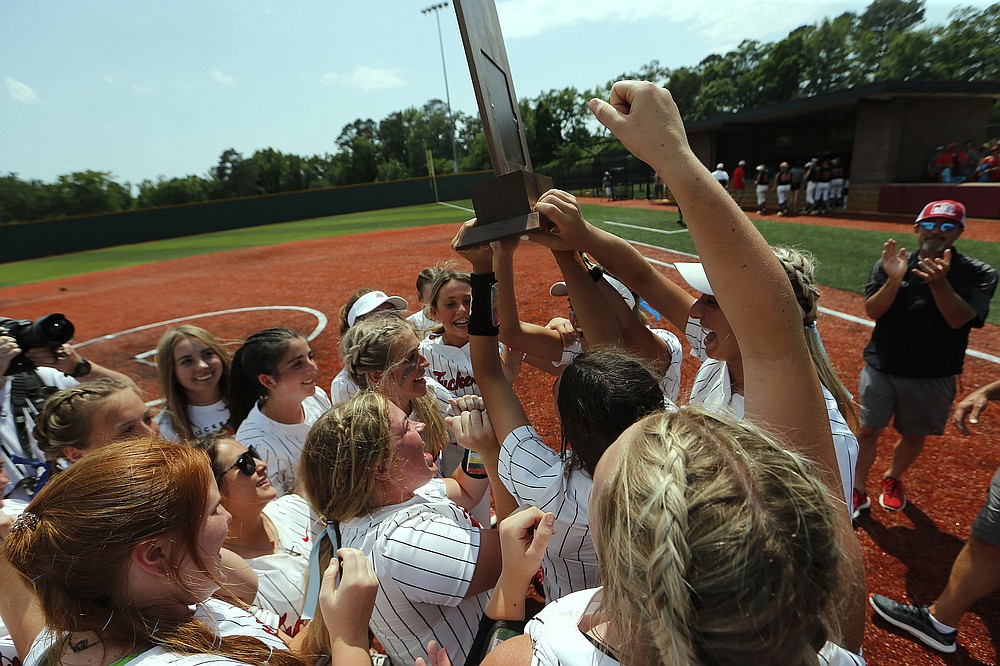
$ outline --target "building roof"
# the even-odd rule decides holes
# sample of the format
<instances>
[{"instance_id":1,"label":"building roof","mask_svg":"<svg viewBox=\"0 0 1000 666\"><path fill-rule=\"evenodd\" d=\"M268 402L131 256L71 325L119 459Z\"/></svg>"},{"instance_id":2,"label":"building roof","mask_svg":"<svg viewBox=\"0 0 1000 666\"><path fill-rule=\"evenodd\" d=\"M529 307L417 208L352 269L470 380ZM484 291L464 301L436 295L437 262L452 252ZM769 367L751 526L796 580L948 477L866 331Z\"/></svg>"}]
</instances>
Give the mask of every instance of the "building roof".
<instances>
[{"instance_id":1,"label":"building roof","mask_svg":"<svg viewBox=\"0 0 1000 666\"><path fill-rule=\"evenodd\" d=\"M873 83L805 98L790 100L754 109L750 109L686 123L687 132L717 130L734 126L770 123L794 117L833 112L850 112L861 100L878 100L885 101L899 97L977 97L1000 98L1000 83L980 82L973 83L952 81L946 82L888 81Z\"/></svg>"}]
</instances>

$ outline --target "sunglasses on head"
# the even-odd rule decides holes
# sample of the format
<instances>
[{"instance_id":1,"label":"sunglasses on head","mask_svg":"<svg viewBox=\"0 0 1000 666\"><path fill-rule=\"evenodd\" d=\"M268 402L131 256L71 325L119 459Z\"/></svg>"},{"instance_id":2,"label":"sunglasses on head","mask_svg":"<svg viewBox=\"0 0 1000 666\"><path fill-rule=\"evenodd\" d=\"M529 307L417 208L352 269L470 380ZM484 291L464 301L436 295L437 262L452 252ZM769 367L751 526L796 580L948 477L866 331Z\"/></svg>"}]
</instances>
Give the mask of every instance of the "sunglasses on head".
<instances>
[{"instance_id":1,"label":"sunglasses on head","mask_svg":"<svg viewBox=\"0 0 1000 666\"><path fill-rule=\"evenodd\" d=\"M960 226L956 223L952 222L944 222L936 220L926 220L919 223L921 228L927 231L934 231L936 228L945 233L951 232Z\"/></svg>"},{"instance_id":2,"label":"sunglasses on head","mask_svg":"<svg viewBox=\"0 0 1000 666\"><path fill-rule=\"evenodd\" d=\"M217 475L217 479L220 479L234 469L239 469L244 475L251 476L256 472L256 460L263 460L253 446L249 446L245 452L240 455L232 465Z\"/></svg>"}]
</instances>

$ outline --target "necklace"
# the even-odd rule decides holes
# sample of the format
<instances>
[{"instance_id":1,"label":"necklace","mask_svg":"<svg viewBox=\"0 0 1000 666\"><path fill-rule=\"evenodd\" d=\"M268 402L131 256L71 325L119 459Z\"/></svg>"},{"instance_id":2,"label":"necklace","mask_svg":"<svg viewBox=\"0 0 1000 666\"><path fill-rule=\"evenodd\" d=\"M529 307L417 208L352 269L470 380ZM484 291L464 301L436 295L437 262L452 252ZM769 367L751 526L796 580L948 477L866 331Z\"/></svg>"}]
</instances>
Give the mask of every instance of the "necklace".
<instances>
[{"instance_id":1,"label":"necklace","mask_svg":"<svg viewBox=\"0 0 1000 666\"><path fill-rule=\"evenodd\" d=\"M276 540L272 535L272 530L270 529L269 521L264 517L263 525L265 536L270 544L267 546L258 546L233 542L227 537L225 545L228 547L237 548L250 551L263 552L274 552L276 548Z\"/></svg>"},{"instance_id":2,"label":"necklace","mask_svg":"<svg viewBox=\"0 0 1000 666\"><path fill-rule=\"evenodd\" d=\"M104 642L104 638L91 639L84 637L79 638L81 639L74 641L71 637L68 641L68 646L71 652L78 653L83 651L93 646Z\"/></svg>"}]
</instances>

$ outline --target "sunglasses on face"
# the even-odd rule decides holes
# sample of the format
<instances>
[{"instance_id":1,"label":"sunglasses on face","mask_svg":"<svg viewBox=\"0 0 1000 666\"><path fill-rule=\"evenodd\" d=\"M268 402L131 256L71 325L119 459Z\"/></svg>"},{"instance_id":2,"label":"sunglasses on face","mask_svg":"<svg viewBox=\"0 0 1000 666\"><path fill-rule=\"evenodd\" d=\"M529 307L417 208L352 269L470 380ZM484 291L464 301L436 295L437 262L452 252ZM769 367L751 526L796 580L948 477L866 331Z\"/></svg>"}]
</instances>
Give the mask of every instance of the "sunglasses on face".
<instances>
[{"instance_id":1,"label":"sunglasses on face","mask_svg":"<svg viewBox=\"0 0 1000 666\"><path fill-rule=\"evenodd\" d=\"M956 229L959 225L953 222L942 222L934 220L926 220L919 223L920 227L924 230L931 231L938 229L942 232L947 233Z\"/></svg>"},{"instance_id":2,"label":"sunglasses on face","mask_svg":"<svg viewBox=\"0 0 1000 666\"><path fill-rule=\"evenodd\" d=\"M256 472L256 460L263 460L252 445L243 453L238 457L234 464L218 474L216 479L220 479L234 469L239 469L244 475L251 476Z\"/></svg>"}]
</instances>

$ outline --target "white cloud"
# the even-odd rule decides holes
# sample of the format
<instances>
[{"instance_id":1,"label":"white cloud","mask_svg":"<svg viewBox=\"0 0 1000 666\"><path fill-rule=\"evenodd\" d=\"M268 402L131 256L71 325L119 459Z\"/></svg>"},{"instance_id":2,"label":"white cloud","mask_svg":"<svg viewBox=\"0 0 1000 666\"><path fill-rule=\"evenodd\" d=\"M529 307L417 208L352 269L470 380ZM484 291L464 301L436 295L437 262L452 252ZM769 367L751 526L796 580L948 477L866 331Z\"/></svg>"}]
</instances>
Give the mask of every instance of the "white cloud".
<instances>
[{"instance_id":1,"label":"white cloud","mask_svg":"<svg viewBox=\"0 0 1000 666\"><path fill-rule=\"evenodd\" d=\"M147 96L152 95L154 91L152 87L148 85L132 84L129 88L135 93L141 95Z\"/></svg>"},{"instance_id":2,"label":"white cloud","mask_svg":"<svg viewBox=\"0 0 1000 666\"><path fill-rule=\"evenodd\" d=\"M345 76L335 72L329 72L323 75L320 80L321 85L328 86L337 83L341 83L346 86L368 91L384 89L397 88L405 85L406 83L396 70L363 66L358 66Z\"/></svg>"},{"instance_id":3,"label":"white cloud","mask_svg":"<svg viewBox=\"0 0 1000 666\"><path fill-rule=\"evenodd\" d=\"M236 84L236 79L228 75L227 75L218 69L213 69L210 74L213 79L218 83L222 85L229 86Z\"/></svg>"},{"instance_id":4,"label":"white cloud","mask_svg":"<svg viewBox=\"0 0 1000 666\"><path fill-rule=\"evenodd\" d=\"M28 104L37 103L39 100L37 93L28 85L8 77L5 77L6 86L9 93L14 100L23 104Z\"/></svg>"},{"instance_id":5,"label":"white cloud","mask_svg":"<svg viewBox=\"0 0 1000 666\"><path fill-rule=\"evenodd\" d=\"M711 50L728 50L744 39L767 41L782 38L791 30L800 25L815 22L819 16L835 16L845 9L864 11L862 2L857 8L835 0L793 0L777 5L759 5L754 8L753 20L748 22L745 0L714 0L710 3L682 3L657 0L537 0L500 0L497 7L504 36L508 39L533 37L584 23L617 23L609 27L608 42L598 46L613 48L614 40L628 40L627 27L620 24L653 21L672 24L676 29L694 33L706 41ZM663 36L669 40L669 33Z\"/></svg>"},{"instance_id":6,"label":"white cloud","mask_svg":"<svg viewBox=\"0 0 1000 666\"><path fill-rule=\"evenodd\" d=\"M366 91L372 90L402 87L405 83L398 73L398 70L393 70L363 66L357 66L347 78L348 84Z\"/></svg>"}]
</instances>

